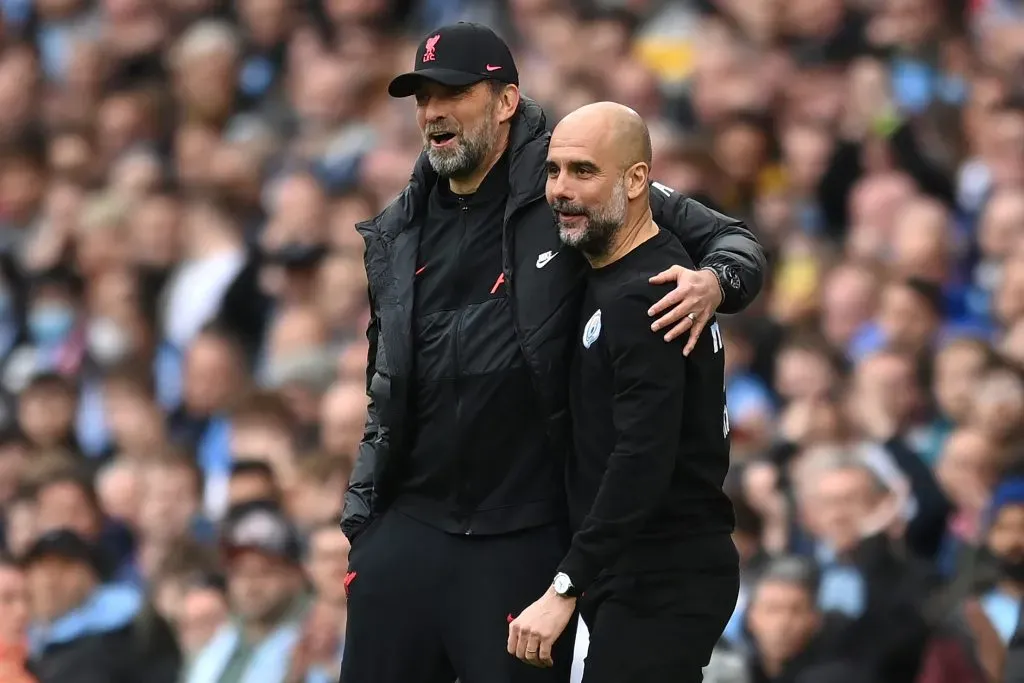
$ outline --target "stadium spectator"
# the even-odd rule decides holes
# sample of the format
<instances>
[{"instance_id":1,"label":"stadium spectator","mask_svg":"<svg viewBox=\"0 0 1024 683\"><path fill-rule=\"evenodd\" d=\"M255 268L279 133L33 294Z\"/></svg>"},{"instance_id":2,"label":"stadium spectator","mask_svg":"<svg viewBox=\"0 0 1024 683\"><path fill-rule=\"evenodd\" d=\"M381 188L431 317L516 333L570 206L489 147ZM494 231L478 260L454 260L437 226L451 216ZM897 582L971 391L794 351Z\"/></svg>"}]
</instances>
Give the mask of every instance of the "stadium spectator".
<instances>
[{"instance_id":1,"label":"stadium spectator","mask_svg":"<svg viewBox=\"0 0 1024 683\"><path fill-rule=\"evenodd\" d=\"M817 579L812 565L794 558L779 558L768 566L754 587L750 601L747 622L754 646L751 664L755 680L830 681L847 681L868 680L858 664L847 661L840 647L838 634L846 623L841 615L826 620L816 605Z\"/></svg>"},{"instance_id":2,"label":"stadium spectator","mask_svg":"<svg viewBox=\"0 0 1024 683\"><path fill-rule=\"evenodd\" d=\"M240 460L235 461L232 467L227 495L229 507L233 507L246 503L256 501L263 501L280 502L281 494L274 470L270 464L262 460Z\"/></svg>"},{"instance_id":3,"label":"stadium spectator","mask_svg":"<svg viewBox=\"0 0 1024 683\"><path fill-rule=\"evenodd\" d=\"M256 501L230 510L225 521L224 548L227 555L227 585L232 621L222 627L191 662L185 680L194 683L217 680L276 683L284 681L290 666L292 653L302 634L302 620L307 608L301 565L301 551L295 530L274 505Z\"/></svg>"},{"instance_id":4,"label":"stadium spectator","mask_svg":"<svg viewBox=\"0 0 1024 683\"><path fill-rule=\"evenodd\" d=\"M35 679L31 676L26 667L28 658L28 630L30 615L29 598L25 575L22 569L10 556L0 555L0 672L0 680L9 681L13 683L34 683Z\"/></svg>"},{"instance_id":5,"label":"stadium spectator","mask_svg":"<svg viewBox=\"0 0 1024 683\"><path fill-rule=\"evenodd\" d=\"M198 580L184 589L178 619L178 638L186 658L190 660L203 649L226 623L229 615L225 587L218 581L211 578Z\"/></svg>"},{"instance_id":6,"label":"stadium spectator","mask_svg":"<svg viewBox=\"0 0 1024 683\"><path fill-rule=\"evenodd\" d=\"M180 663L178 648L169 626L146 606L141 591L125 585L104 585L107 570L99 549L69 529L58 529L42 535L27 552L25 560L33 617L30 633L31 669L42 683L72 680L83 682L140 679L169 683L175 682Z\"/></svg>"}]
</instances>

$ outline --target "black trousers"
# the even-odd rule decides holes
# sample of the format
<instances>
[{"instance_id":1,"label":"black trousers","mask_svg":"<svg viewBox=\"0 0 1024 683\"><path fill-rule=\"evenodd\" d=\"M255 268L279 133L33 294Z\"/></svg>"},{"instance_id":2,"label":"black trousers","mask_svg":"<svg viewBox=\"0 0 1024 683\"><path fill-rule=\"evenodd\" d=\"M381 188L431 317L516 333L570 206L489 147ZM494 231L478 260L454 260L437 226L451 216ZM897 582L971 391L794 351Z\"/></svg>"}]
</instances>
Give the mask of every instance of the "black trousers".
<instances>
[{"instance_id":1,"label":"black trousers","mask_svg":"<svg viewBox=\"0 0 1024 683\"><path fill-rule=\"evenodd\" d=\"M720 573L664 572L600 578L587 592L580 602L580 612L590 631L589 649L584 668L583 683L702 683L702 672L735 607L739 586L738 570L728 569Z\"/></svg>"},{"instance_id":2,"label":"black trousers","mask_svg":"<svg viewBox=\"0 0 1024 683\"><path fill-rule=\"evenodd\" d=\"M340 683L453 683L457 678L460 683L568 683L575 640L575 618L556 644L553 654L555 668L539 669L521 662L506 652L509 616L516 616L548 589L565 549L564 538L555 526L547 526L499 536L458 536L445 533L395 511L388 511L357 538L350 556L349 609Z\"/></svg>"}]
</instances>

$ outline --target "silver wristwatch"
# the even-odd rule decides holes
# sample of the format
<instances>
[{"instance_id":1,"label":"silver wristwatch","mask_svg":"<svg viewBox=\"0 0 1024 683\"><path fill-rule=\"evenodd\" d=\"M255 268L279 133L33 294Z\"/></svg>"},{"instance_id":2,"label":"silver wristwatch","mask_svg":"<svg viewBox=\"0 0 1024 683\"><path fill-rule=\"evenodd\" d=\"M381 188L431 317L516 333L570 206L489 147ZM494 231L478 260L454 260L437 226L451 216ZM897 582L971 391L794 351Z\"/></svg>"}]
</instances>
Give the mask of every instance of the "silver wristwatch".
<instances>
[{"instance_id":1,"label":"silver wristwatch","mask_svg":"<svg viewBox=\"0 0 1024 683\"><path fill-rule=\"evenodd\" d=\"M562 597L577 597L578 593L570 577L563 572L559 572L555 576L552 582L552 586L557 594Z\"/></svg>"}]
</instances>

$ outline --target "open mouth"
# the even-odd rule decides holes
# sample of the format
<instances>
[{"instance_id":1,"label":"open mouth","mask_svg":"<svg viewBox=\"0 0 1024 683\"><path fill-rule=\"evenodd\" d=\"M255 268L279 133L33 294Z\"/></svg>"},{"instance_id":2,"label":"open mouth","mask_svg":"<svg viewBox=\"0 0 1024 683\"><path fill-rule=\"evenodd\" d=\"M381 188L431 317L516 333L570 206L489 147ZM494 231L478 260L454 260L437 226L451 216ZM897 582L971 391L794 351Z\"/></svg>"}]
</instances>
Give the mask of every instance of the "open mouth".
<instances>
[{"instance_id":1,"label":"open mouth","mask_svg":"<svg viewBox=\"0 0 1024 683\"><path fill-rule=\"evenodd\" d=\"M435 133L428 136L433 147L441 147L451 143L456 137L455 133L447 132L442 132L438 133Z\"/></svg>"}]
</instances>

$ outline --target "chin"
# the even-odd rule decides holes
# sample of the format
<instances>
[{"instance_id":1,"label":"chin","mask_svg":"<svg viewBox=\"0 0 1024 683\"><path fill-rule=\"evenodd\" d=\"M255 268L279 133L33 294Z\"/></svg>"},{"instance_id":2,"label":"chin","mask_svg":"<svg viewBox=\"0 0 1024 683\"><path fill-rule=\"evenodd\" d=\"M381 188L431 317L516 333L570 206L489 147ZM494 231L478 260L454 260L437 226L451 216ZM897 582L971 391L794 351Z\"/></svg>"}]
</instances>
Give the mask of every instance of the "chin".
<instances>
[{"instance_id":1,"label":"chin","mask_svg":"<svg viewBox=\"0 0 1024 683\"><path fill-rule=\"evenodd\" d=\"M459 141L455 141L443 147L430 147L429 152L439 159L448 159L453 158L459 155L461 148Z\"/></svg>"},{"instance_id":2,"label":"chin","mask_svg":"<svg viewBox=\"0 0 1024 683\"><path fill-rule=\"evenodd\" d=\"M572 247L576 247L587 239L587 231L585 227L572 227L559 225L559 236L561 241L568 246Z\"/></svg>"}]
</instances>

